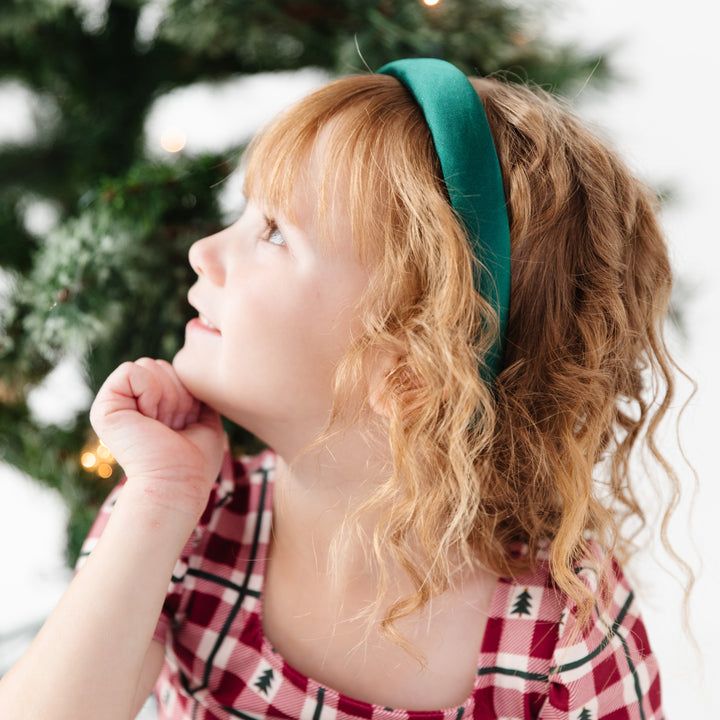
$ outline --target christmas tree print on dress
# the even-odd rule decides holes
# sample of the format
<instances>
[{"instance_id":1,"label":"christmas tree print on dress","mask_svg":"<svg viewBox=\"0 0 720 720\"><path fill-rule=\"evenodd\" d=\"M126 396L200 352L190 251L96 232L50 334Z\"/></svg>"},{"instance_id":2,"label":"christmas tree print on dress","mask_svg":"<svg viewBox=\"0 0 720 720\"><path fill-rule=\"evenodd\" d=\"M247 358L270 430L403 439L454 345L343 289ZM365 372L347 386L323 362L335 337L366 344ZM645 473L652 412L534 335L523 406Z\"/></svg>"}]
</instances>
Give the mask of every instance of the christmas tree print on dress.
<instances>
[{"instance_id":1,"label":"christmas tree print on dress","mask_svg":"<svg viewBox=\"0 0 720 720\"><path fill-rule=\"evenodd\" d=\"M272 668L267 668L260 677L254 684L260 691L266 695L269 695L269 691L271 687L274 676L274 672Z\"/></svg>"},{"instance_id":2,"label":"christmas tree print on dress","mask_svg":"<svg viewBox=\"0 0 720 720\"><path fill-rule=\"evenodd\" d=\"M592 720L592 716L590 710L586 707L585 706L577 717L577 720Z\"/></svg>"},{"instance_id":3,"label":"christmas tree print on dress","mask_svg":"<svg viewBox=\"0 0 720 720\"><path fill-rule=\"evenodd\" d=\"M526 615L531 615L530 610L532 602L532 597L528 590L527 586L522 592L518 594L517 598L515 599L515 603L511 611L511 614Z\"/></svg>"}]
</instances>

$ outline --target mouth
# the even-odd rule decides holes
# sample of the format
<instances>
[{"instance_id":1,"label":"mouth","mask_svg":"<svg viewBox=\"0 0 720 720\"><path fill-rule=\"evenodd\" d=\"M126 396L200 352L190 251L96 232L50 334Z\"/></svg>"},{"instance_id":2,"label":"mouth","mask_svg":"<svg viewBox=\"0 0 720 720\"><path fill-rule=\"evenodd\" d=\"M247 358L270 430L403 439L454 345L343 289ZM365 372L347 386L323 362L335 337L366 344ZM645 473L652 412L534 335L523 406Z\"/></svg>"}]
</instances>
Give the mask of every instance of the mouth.
<instances>
[{"instance_id":1,"label":"mouth","mask_svg":"<svg viewBox=\"0 0 720 720\"><path fill-rule=\"evenodd\" d=\"M193 318L188 322L187 327L188 332L199 333L206 335L221 336L220 330L207 319L204 315L201 314L197 317Z\"/></svg>"},{"instance_id":2,"label":"mouth","mask_svg":"<svg viewBox=\"0 0 720 720\"><path fill-rule=\"evenodd\" d=\"M201 313L199 313L198 319L201 324L205 327L209 329L214 331L219 332L219 328L216 327L206 316Z\"/></svg>"},{"instance_id":3,"label":"mouth","mask_svg":"<svg viewBox=\"0 0 720 720\"><path fill-rule=\"evenodd\" d=\"M198 302L195 296L196 291L194 286L192 286L188 294L188 299L189 305L197 311L198 315L197 317L192 319L188 325L190 327L215 333L220 335L220 330L218 326L213 323L208 316L203 313L201 309L201 303Z\"/></svg>"},{"instance_id":4,"label":"mouth","mask_svg":"<svg viewBox=\"0 0 720 720\"><path fill-rule=\"evenodd\" d=\"M192 296L192 289L189 298L189 304L198 312L198 316L190 320L187 327L190 328L220 335L220 330L200 309Z\"/></svg>"}]
</instances>

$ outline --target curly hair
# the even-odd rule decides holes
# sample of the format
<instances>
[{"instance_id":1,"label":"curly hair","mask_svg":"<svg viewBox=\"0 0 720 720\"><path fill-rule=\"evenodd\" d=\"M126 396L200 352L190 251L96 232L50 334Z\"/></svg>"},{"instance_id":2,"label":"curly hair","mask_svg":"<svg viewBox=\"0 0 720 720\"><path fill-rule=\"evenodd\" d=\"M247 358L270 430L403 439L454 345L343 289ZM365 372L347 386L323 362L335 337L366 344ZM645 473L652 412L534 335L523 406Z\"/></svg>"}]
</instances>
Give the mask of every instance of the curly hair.
<instances>
[{"instance_id":1,"label":"curly hair","mask_svg":"<svg viewBox=\"0 0 720 720\"><path fill-rule=\"evenodd\" d=\"M382 619L383 632L402 645L395 621L417 611L446 589L459 564L481 565L501 576L517 575L534 564L541 548L548 548L553 582L577 604L580 623L590 617L595 599L573 571L593 539L624 560L632 552L632 537L623 531L628 520L647 521L630 470L630 456L641 446L648 447L669 482L672 506L678 498L678 479L655 445L655 434L673 399L673 366L661 333L672 285L667 248L657 221L655 197L602 141L589 132L558 100L543 91L490 79L471 79L486 110L501 165L511 229L512 261L511 301L503 368L492 388L483 383L478 371L498 324L493 310L473 288L474 263L460 222L451 207L437 157L420 109L396 80L379 74L335 80L303 100L258 136L250 148L245 192L289 213L317 138L324 136L317 202L322 216L338 201L346 206L358 251L372 269L372 279L364 299L364 330L336 371L333 430L359 387L367 387L368 366L379 353L396 359L381 388L393 459L392 473L356 516L373 509L381 512L371 547L386 584L389 566L399 564L413 582L415 593L393 604Z\"/></svg>"}]
</instances>

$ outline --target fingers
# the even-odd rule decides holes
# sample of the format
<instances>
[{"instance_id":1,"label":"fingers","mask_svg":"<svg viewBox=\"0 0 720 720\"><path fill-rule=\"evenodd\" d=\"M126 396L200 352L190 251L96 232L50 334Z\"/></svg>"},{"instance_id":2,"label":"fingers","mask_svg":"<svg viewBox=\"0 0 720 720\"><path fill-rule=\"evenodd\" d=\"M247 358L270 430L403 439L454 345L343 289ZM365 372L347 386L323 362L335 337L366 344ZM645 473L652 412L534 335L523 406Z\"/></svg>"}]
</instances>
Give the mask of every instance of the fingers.
<instances>
[{"instance_id":1,"label":"fingers","mask_svg":"<svg viewBox=\"0 0 720 720\"><path fill-rule=\"evenodd\" d=\"M91 409L90 418L96 433L105 443L132 482L142 484L163 507L174 507L193 514L202 512L207 500L207 494L219 471L223 452L223 431L220 417L215 411L196 400L182 384L170 363L160 360L142 358L135 362L124 363L110 375L98 393Z\"/></svg>"},{"instance_id":2,"label":"fingers","mask_svg":"<svg viewBox=\"0 0 720 720\"><path fill-rule=\"evenodd\" d=\"M152 393L138 395L138 409L143 413L158 420L168 427L178 430L196 421L199 413L199 403L187 390L182 384L171 364L163 360L155 360L148 358L142 358L135 363L149 374L140 379L142 389L146 380L153 384L160 392L158 397L155 387Z\"/></svg>"},{"instance_id":3,"label":"fingers","mask_svg":"<svg viewBox=\"0 0 720 720\"><path fill-rule=\"evenodd\" d=\"M134 362L123 363L111 374L99 392L93 411L107 416L120 411L135 411L150 419L156 420L173 429L179 430L198 421L200 413L200 404L185 388L177 376L171 364L163 360L156 360L149 358L142 358Z\"/></svg>"}]
</instances>

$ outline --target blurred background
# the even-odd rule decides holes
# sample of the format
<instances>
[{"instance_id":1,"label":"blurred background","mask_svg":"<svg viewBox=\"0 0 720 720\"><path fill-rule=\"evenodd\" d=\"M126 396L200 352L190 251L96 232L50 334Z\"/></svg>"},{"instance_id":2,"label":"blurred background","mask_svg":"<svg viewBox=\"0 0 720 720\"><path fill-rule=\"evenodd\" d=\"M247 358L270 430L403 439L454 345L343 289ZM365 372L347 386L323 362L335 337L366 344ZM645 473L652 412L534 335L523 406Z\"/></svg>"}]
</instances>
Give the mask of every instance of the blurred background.
<instances>
[{"instance_id":1,"label":"blurred background","mask_svg":"<svg viewBox=\"0 0 720 720\"><path fill-rule=\"evenodd\" d=\"M686 496L670 527L670 540L699 576L688 607L691 633L681 622L686 579L661 548L656 533L646 533L633 568L653 644L662 666L668 718L720 718L720 703L710 690L720 663L714 650L720 638L716 596L720 567L710 530L720 503L713 448L720 383L717 378L720 247L716 218L720 153L710 84L720 68L715 48L720 9L701 0L679 4L644 0L540 0L524 2L513 0L385 0L324 3L319 0L225 0L5 0L0 15L0 538L4 569L0 591L0 675L8 669L32 638L69 581L71 565L98 506L117 479L119 470L88 427L87 410L98 385L118 363L144 355L171 358L181 341L188 308L184 297L191 279L185 256L191 242L237 217L242 201L235 165L244 145L261 123L329 77L376 68L392 59L416 55L440 56L477 75L503 70L513 79L532 81L567 97L582 117L618 147L638 174L655 188L664 201L664 220L678 277L669 336L680 365L698 382L698 390L684 414L679 433L692 469L680 452L670 424L662 447L676 467ZM254 440L229 427L235 446L252 449ZM676 413L692 390L681 380Z\"/></svg>"}]
</instances>

